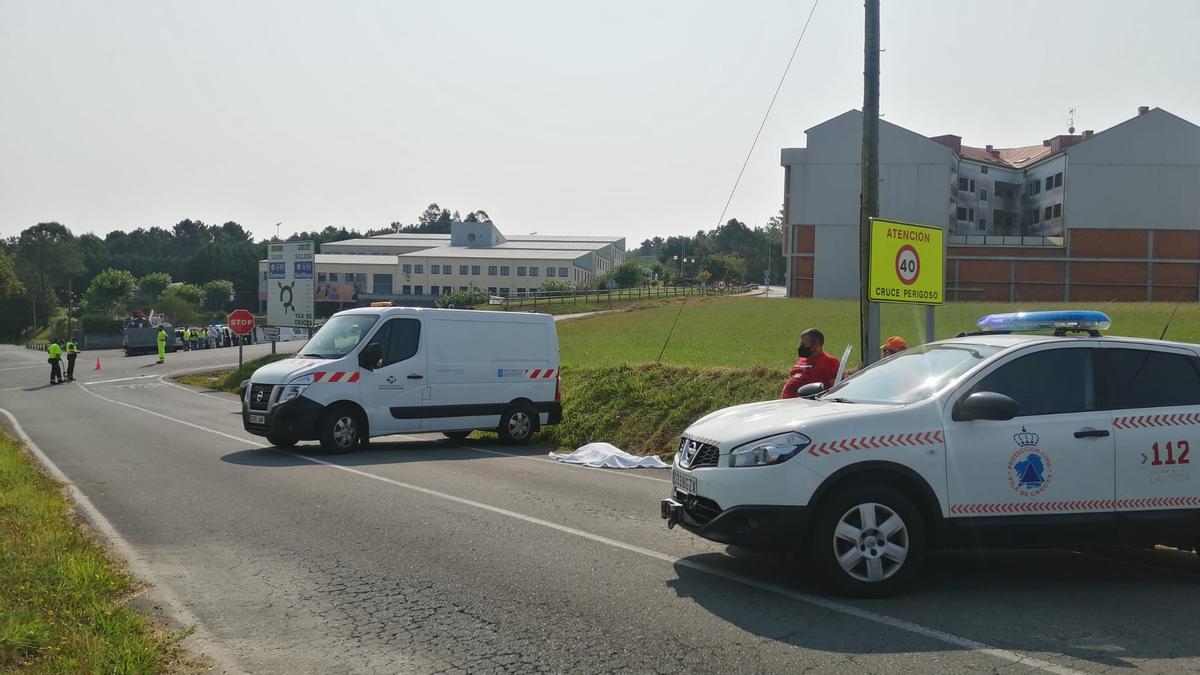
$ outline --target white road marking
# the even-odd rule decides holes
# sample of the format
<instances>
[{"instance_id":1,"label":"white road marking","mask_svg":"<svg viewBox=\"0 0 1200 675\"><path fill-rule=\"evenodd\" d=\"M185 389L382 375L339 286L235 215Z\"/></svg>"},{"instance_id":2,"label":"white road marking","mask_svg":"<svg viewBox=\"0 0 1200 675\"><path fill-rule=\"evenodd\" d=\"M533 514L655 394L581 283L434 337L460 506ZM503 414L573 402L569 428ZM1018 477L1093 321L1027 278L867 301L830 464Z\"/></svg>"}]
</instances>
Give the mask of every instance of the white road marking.
<instances>
[{"instance_id":1,"label":"white road marking","mask_svg":"<svg viewBox=\"0 0 1200 675\"><path fill-rule=\"evenodd\" d=\"M161 602L165 612L181 625L190 628L199 643L195 651L211 660L225 672L244 673L233 658L204 626L175 592L155 574L150 564L138 554L133 546L94 505L90 500L35 443L24 430L14 415L7 410L0 408L0 414L7 418L15 434L51 476L63 484L69 498L107 542L108 548L125 562L136 577L154 587L153 595Z\"/></svg>"},{"instance_id":2,"label":"white road marking","mask_svg":"<svg viewBox=\"0 0 1200 675\"><path fill-rule=\"evenodd\" d=\"M143 379L149 379L159 377L155 374L151 374L147 375L143 375L95 381L78 381L80 385L87 386L118 382L122 382Z\"/></svg>"},{"instance_id":3,"label":"white road marking","mask_svg":"<svg viewBox=\"0 0 1200 675\"><path fill-rule=\"evenodd\" d=\"M1015 664L1057 675L1084 675L1083 672L939 630L909 621L881 614L751 577L620 541L607 537L506 509L370 473L365 471L294 452L276 449L279 453L415 492L486 511L671 564L684 567L808 604L945 643L969 651L987 655ZM84 388L91 395L106 401L242 443L262 446L260 441L245 439L131 404L107 398Z\"/></svg>"},{"instance_id":4,"label":"white road marking","mask_svg":"<svg viewBox=\"0 0 1200 675\"><path fill-rule=\"evenodd\" d=\"M35 365L16 367L12 367L0 368L0 372L43 368L48 368L50 364L43 364L41 365Z\"/></svg>"}]
</instances>

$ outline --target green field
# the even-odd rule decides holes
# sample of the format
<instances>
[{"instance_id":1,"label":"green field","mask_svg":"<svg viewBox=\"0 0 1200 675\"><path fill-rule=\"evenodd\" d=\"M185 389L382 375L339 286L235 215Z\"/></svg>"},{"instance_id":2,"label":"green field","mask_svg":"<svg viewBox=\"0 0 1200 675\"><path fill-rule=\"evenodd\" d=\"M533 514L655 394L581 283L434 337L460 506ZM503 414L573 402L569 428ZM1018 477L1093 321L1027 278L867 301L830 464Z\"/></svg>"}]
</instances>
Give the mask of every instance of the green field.
<instances>
[{"instance_id":1,"label":"green field","mask_svg":"<svg viewBox=\"0 0 1200 675\"><path fill-rule=\"evenodd\" d=\"M677 315L678 323L662 358L662 364L735 368L761 366L781 369L793 361L800 331L815 326L826 334L826 350L839 357L846 344L856 345L851 364L861 361L857 349L859 322L856 301L739 297L681 304L583 318L561 323L558 327L563 367L596 367L623 364L655 363ZM965 330L973 330L978 317L989 313L1042 309L1101 309L1113 319L1113 329L1107 334L1158 338L1174 307L1174 303L1106 303L1090 307L1079 304L1032 303L1016 306L1005 303L947 303L937 309L937 338L945 338ZM882 306L882 335L901 335L912 343L923 342L924 307ZM1165 338L1200 343L1200 304L1181 304Z\"/></svg>"}]
</instances>

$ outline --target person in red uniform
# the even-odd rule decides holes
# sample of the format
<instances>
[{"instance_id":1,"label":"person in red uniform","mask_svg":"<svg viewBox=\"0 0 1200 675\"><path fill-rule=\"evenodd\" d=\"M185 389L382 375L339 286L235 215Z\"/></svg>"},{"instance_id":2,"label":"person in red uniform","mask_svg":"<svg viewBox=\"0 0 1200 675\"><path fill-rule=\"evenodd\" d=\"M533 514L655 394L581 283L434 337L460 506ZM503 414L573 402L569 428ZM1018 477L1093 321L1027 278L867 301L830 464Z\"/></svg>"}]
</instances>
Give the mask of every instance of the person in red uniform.
<instances>
[{"instance_id":1,"label":"person in red uniform","mask_svg":"<svg viewBox=\"0 0 1200 675\"><path fill-rule=\"evenodd\" d=\"M823 351L824 337L822 332L814 328L810 328L801 334L799 346L797 352L799 357L793 365L789 378L784 385L780 395L782 399L797 398L800 387L815 382L820 382L826 390L832 387L840 365L838 359L829 355Z\"/></svg>"}]
</instances>

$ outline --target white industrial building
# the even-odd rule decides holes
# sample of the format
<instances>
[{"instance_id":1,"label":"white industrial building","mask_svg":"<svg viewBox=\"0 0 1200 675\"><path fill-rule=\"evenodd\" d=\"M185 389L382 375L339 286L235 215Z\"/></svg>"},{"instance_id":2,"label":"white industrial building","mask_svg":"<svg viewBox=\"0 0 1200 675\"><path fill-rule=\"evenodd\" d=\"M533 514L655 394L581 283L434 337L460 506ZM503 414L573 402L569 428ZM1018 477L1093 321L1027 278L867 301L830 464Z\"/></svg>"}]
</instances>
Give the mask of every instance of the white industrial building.
<instances>
[{"instance_id":1,"label":"white industrial building","mask_svg":"<svg viewBox=\"0 0 1200 675\"><path fill-rule=\"evenodd\" d=\"M625 238L612 236L503 235L491 221L485 222L453 222L450 234L411 234L397 233L321 244L315 263L317 301L357 304L378 300L429 303L444 295L477 287L497 296L512 296L535 292L546 281L562 281L579 288L591 285L598 276L620 265L624 261ZM266 300L266 260L260 262L260 300Z\"/></svg>"}]
</instances>

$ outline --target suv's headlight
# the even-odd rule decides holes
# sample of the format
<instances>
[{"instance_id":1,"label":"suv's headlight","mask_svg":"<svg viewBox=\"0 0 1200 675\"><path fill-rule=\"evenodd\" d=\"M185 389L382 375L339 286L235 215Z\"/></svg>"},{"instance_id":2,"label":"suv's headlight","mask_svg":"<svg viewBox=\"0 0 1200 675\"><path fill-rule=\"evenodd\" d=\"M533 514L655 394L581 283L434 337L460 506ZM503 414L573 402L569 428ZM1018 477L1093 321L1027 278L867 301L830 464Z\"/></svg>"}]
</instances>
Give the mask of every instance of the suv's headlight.
<instances>
[{"instance_id":1,"label":"suv's headlight","mask_svg":"<svg viewBox=\"0 0 1200 675\"><path fill-rule=\"evenodd\" d=\"M730 455L730 467L763 466L772 465L781 463L796 455L810 445L811 441L808 437L797 432L790 432L761 439L735 448Z\"/></svg>"},{"instance_id":2,"label":"suv's headlight","mask_svg":"<svg viewBox=\"0 0 1200 675\"><path fill-rule=\"evenodd\" d=\"M299 377L287 384L283 389L278 400L278 404L282 404L287 402L300 396L315 380L314 375L310 374Z\"/></svg>"}]
</instances>

